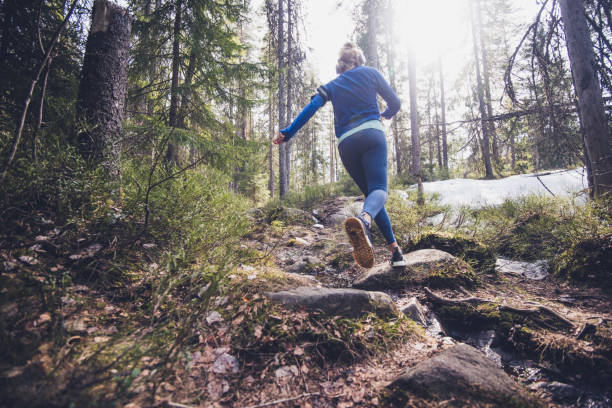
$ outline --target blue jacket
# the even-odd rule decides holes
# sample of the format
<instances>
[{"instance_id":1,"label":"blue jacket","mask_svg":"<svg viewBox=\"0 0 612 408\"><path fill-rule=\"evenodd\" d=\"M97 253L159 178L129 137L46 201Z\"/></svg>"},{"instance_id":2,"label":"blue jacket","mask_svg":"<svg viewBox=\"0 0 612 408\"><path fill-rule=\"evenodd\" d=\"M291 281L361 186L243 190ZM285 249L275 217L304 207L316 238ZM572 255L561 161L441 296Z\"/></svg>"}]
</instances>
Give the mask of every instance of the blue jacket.
<instances>
[{"instance_id":1,"label":"blue jacket","mask_svg":"<svg viewBox=\"0 0 612 408\"><path fill-rule=\"evenodd\" d=\"M376 69L361 65L343 73L327 84L318 88L317 93L312 97L310 102L300 113L290 126L279 131L285 136L285 141L290 140L295 134L314 114L323 105L330 100L333 106L335 131L336 137L340 136L355 127L370 120L379 120L381 116L388 119L395 115L401 107L401 102L384 78ZM379 112L376 94L380 94L387 104L387 108L383 113Z\"/></svg>"}]
</instances>

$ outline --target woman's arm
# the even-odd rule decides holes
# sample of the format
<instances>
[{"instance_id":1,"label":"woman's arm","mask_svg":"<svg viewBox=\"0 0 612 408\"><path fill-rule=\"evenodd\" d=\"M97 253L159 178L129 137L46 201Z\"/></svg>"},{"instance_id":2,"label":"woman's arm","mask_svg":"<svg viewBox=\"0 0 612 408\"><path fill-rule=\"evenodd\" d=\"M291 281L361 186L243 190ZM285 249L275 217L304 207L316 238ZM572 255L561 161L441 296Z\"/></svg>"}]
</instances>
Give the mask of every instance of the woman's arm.
<instances>
[{"instance_id":1,"label":"woman's arm","mask_svg":"<svg viewBox=\"0 0 612 408\"><path fill-rule=\"evenodd\" d=\"M377 91L382 97L385 101L387 105L387 109L381 113L381 116L386 119L390 119L400 110L401 106L401 102L393 90L389 85L382 75L376 70L377 76Z\"/></svg>"},{"instance_id":2,"label":"woman's arm","mask_svg":"<svg viewBox=\"0 0 612 408\"><path fill-rule=\"evenodd\" d=\"M280 133L285 137L276 144L280 144L280 142L286 142L289 140L297 133L316 112L319 108L325 104L326 100L318 93L312 97L310 103L303 108L303 109L290 126L284 129L280 129Z\"/></svg>"}]
</instances>

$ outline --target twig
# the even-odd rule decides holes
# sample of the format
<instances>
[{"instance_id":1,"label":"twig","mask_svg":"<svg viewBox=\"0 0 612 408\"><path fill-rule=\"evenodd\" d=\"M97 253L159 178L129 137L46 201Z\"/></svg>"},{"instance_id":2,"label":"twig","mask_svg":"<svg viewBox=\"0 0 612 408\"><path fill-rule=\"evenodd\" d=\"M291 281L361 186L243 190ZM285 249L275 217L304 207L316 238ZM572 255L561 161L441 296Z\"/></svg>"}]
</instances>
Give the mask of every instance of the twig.
<instances>
[{"instance_id":1,"label":"twig","mask_svg":"<svg viewBox=\"0 0 612 408\"><path fill-rule=\"evenodd\" d=\"M171 407L176 408L195 408L195 407L179 403L175 402L174 402L169 401L165 403Z\"/></svg>"},{"instance_id":2,"label":"twig","mask_svg":"<svg viewBox=\"0 0 612 408\"><path fill-rule=\"evenodd\" d=\"M282 403L293 401L304 398L316 396L321 396L321 394L319 393L305 393L298 396L289 398L272 401L248 407L246 408L259 408L264 407L281 404Z\"/></svg>"},{"instance_id":3,"label":"twig","mask_svg":"<svg viewBox=\"0 0 612 408\"><path fill-rule=\"evenodd\" d=\"M536 175L536 177L538 180L549 193L554 197L556 197L554 193L546 186L540 178L539 175Z\"/></svg>"}]
</instances>

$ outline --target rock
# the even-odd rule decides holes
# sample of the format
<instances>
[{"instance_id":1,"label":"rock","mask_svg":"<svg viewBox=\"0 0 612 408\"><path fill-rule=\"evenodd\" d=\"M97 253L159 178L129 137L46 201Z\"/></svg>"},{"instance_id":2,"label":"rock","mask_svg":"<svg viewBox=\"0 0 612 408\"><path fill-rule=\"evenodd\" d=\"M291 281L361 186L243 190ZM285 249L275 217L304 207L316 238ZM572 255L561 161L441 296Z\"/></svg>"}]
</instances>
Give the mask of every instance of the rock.
<instances>
[{"instance_id":1,"label":"rock","mask_svg":"<svg viewBox=\"0 0 612 408\"><path fill-rule=\"evenodd\" d=\"M393 268L387 264L378 265L368 271L365 275L353 282L353 287L364 289L386 289L390 288L397 289L408 286L417 285L424 285L436 287L454 287L458 286L473 287L477 282L477 278L473 270L468 264L446 252L434 249L424 249L405 254L406 268Z\"/></svg>"},{"instance_id":2,"label":"rock","mask_svg":"<svg viewBox=\"0 0 612 408\"><path fill-rule=\"evenodd\" d=\"M415 322L425 327L427 324L423 308L419 301L415 297L411 297L401 311L409 318Z\"/></svg>"},{"instance_id":3,"label":"rock","mask_svg":"<svg viewBox=\"0 0 612 408\"><path fill-rule=\"evenodd\" d=\"M287 246L308 246L311 244L306 240L305 239L298 237L288 239Z\"/></svg>"},{"instance_id":4,"label":"rock","mask_svg":"<svg viewBox=\"0 0 612 408\"><path fill-rule=\"evenodd\" d=\"M545 279L548 275L548 262L544 260L534 261L536 262L516 261L498 258L496 264L496 272L502 274L512 274L517 275L534 280L540 280Z\"/></svg>"},{"instance_id":5,"label":"rock","mask_svg":"<svg viewBox=\"0 0 612 408\"><path fill-rule=\"evenodd\" d=\"M410 396L413 395L435 401L453 401L453 406L475 406L490 405L498 407L537 407L541 404L503 371L476 349L466 344L458 344L429 359L421 362L396 379L385 389L384 396L387 406L402 407L409 406Z\"/></svg>"},{"instance_id":6,"label":"rock","mask_svg":"<svg viewBox=\"0 0 612 408\"><path fill-rule=\"evenodd\" d=\"M217 357L213 364L213 373L223 374L232 373L234 374L239 372L239 363L237 359L233 356L227 353L223 353Z\"/></svg>"},{"instance_id":7,"label":"rock","mask_svg":"<svg viewBox=\"0 0 612 408\"><path fill-rule=\"evenodd\" d=\"M398 313L397 308L389 295L381 292L371 292L354 289L344 288L323 288L299 287L295 289L277 292L269 292L265 293L266 297L273 301L281 303L290 308L303 308L307 310L320 310L330 315L350 317L356 317L369 312L373 312L382 317L395 317Z\"/></svg>"},{"instance_id":8,"label":"rock","mask_svg":"<svg viewBox=\"0 0 612 408\"><path fill-rule=\"evenodd\" d=\"M224 320L220 313L216 311L212 311L206 318L206 322L209 326L217 322L220 322Z\"/></svg>"},{"instance_id":9,"label":"rock","mask_svg":"<svg viewBox=\"0 0 612 408\"><path fill-rule=\"evenodd\" d=\"M575 402L583 394L580 390L573 386L572 385L554 381L550 383L543 382L539 382L530 387L533 390L541 390L551 394L552 399L556 402L561 403Z\"/></svg>"},{"instance_id":10,"label":"rock","mask_svg":"<svg viewBox=\"0 0 612 408\"><path fill-rule=\"evenodd\" d=\"M458 234L454 234L439 232L430 232L420 235L406 244L403 248L406 252L422 249L436 249L450 253L452 255L464 260L480 273L484 273L491 274L495 273L496 259L495 255L492 249L473 238Z\"/></svg>"},{"instance_id":11,"label":"rock","mask_svg":"<svg viewBox=\"0 0 612 408\"><path fill-rule=\"evenodd\" d=\"M343 213L335 213L328 216L326 220L329 225L336 225L341 224L346 220L347 216Z\"/></svg>"},{"instance_id":12,"label":"rock","mask_svg":"<svg viewBox=\"0 0 612 408\"><path fill-rule=\"evenodd\" d=\"M303 258L303 261L307 262L309 264L313 265L317 265L321 264L321 260L318 258L314 256L307 256Z\"/></svg>"},{"instance_id":13,"label":"rock","mask_svg":"<svg viewBox=\"0 0 612 408\"><path fill-rule=\"evenodd\" d=\"M324 229L324 226L321 224L317 223L312 226L312 227L316 229Z\"/></svg>"},{"instance_id":14,"label":"rock","mask_svg":"<svg viewBox=\"0 0 612 408\"><path fill-rule=\"evenodd\" d=\"M288 278L289 278L297 283L298 282L303 286L314 286L319 285L319 281L314 277L311 275L292 273L287 273Z\"/></svg>"}]
</instances>

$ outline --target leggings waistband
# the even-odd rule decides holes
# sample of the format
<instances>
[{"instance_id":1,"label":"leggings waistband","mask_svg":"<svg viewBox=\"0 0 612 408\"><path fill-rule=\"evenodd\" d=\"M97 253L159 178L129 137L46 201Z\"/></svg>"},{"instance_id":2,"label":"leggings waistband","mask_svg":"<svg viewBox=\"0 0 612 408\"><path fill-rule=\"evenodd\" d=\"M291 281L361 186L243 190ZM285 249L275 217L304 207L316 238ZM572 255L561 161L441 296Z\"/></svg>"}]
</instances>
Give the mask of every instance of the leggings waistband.
<instances>
[{"instance_id":1,"label":"leggings waistband","mask_svg":"<svg viewBox=\"0 0 612 408\"><path fill-rule=\"evenodd\" d=\"M341 135L338 139L338 144L348 137L362 130L367 129L376 129L384 131L382 124L380 120L369 120L349 130Z\"/></svg>"}]
</instances>

